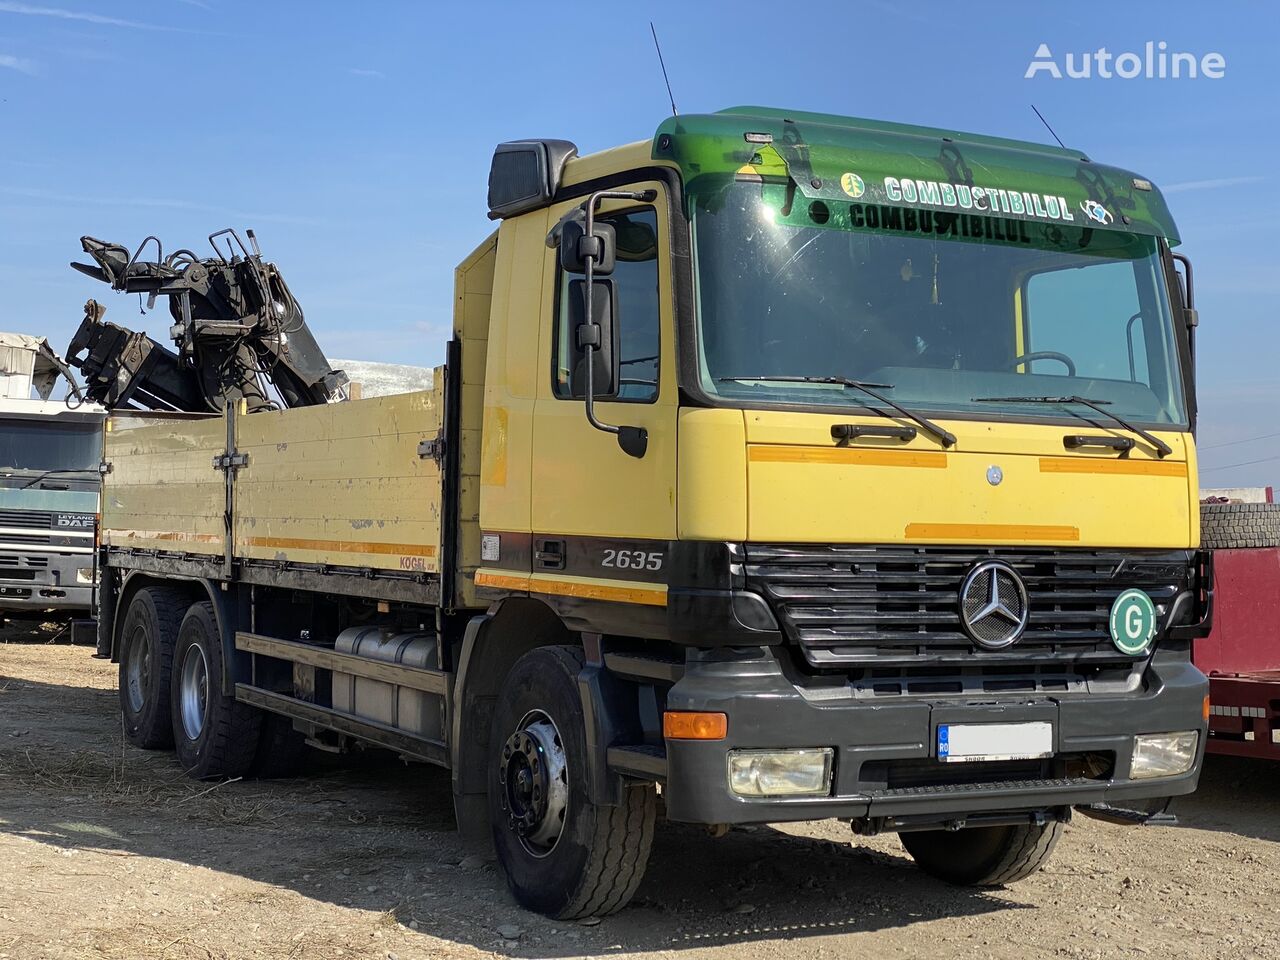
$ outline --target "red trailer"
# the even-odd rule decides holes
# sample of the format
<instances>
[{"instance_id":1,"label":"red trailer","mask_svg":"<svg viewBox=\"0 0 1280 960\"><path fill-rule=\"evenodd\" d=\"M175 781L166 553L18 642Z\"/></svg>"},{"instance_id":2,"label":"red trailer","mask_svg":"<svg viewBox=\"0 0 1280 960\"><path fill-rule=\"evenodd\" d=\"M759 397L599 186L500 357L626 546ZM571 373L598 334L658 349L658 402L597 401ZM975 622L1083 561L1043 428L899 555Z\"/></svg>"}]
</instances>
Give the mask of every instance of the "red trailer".
<instances>
[{"instance_id":1,"label":"red trailer","mask_svg":"<svg viewBox=\"0 0 1280 960\"><path fill-rule=\"evenodd\" d=\"M1202 504L1202 545L1214 548L1214 616L1212 634L1196 643L1194 660L1210 678L1210 720L1208 752L1280 760L1280 503L1230 504Z\"/></svg>"}]
</instances>

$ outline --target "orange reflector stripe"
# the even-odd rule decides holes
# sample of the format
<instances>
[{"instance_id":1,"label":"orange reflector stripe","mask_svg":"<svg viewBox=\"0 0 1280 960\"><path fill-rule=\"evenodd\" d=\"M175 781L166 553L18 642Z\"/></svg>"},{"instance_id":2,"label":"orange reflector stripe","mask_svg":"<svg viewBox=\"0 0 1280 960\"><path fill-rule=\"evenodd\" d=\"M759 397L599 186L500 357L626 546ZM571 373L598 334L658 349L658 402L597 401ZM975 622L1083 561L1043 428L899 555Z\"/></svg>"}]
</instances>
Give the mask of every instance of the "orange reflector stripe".
<instances>
[{"instance_id":1,"label":"orange reflector stripe","mask_svg":"<svg viewBox=\"0 0 1280 960\"><path fill-rule=\"evenodd\" d=\"M1203 718L1206 723L1209 722L1211 710L1210 698L1207 694L1203 700Z\"/></svg>"},{"instance_id":2,"label":"orange reflector stripe","mask_svg":"<svg viewBox=\"0 0 1280 960\"><path fill-rule=\"evenodd\" d=\"M677 711L666 711L664 715L664 737L670 739L699 740L721 740L727 736L727 715L723 713Z\"/></svg>"},{"instance_id":3,"label":"orange reflector stripe","mask_svg":"<svg viewBox=\"0 0 1280 960\"><path fill-rule=\"evenodd\" d=\"M1080 540L1080 528L1065 525L1007 524L983 523L907 523L903 536L910 540L966 540L980 543L991 540L1022 542L1076 542Z\"/></svg>"}]
</instances>

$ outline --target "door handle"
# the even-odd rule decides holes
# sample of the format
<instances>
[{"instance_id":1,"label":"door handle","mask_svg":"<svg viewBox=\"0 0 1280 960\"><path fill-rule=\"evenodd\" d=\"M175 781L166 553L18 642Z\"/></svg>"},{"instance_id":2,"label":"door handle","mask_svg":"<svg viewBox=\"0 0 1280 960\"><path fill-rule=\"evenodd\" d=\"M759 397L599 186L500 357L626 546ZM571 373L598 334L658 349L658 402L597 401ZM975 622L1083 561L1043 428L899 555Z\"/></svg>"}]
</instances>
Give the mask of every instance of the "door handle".
<instances>
[{"instance_id":1,"label":"door handle","mask_svg":"<svg viewBox=\"0 0 1280 960\"><path fill-rule=\"evenodd\" d=\"M565 570L566 556L566 542L562 539L534 539L534 563L537 568L545 570Z\"/></svg>"}]
</instances>

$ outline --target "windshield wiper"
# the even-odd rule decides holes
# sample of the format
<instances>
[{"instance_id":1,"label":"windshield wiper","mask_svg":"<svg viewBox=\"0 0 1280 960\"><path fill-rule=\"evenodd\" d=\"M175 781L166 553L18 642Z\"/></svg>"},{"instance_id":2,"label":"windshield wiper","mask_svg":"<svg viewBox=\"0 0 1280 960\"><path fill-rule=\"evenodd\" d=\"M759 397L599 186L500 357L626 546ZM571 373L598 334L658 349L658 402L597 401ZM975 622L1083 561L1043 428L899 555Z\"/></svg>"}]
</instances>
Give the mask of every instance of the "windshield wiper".
<instances>
[{"instance_id":1,"label":"windshield wiper","mask_svg":"<svg viewBox=\"0 0 1280 960\"><path fill-rule=\"evenodd\" d=\"M66 474L93 473L93 468L61 468L44 471L40 473L17 489L23 490L28 488L51 476Z\"/></svg>"},{"instance_id":2,"label":"windshield wiper","mask_svg":"<svg viewBox=\"0 0 1280 960\"><path fill-rule=\"evenodd\" d=\"M1132 424L1118 415L1105 409L1101 404L1109 404L1111 401L1093 401L1077 395L1071 396L1032 396L986 397L973 398L973 402L999 402L1020 403L1065 404L1073 403L1083 405L1112 420L1123 428L1145 440L1155 448L1160 459L1173 453L1173 449L1162 440L1147 431Z\"/></svg>"},{"instance_id":3,"label":"windshield wiper","mask_svg":"<svg viewBox=\"0 0 1280 960\"><path fill-rule=\"evenodd\" d=\"M716 378L722 382L741 382L752 381L775 382L796 382L838 385L848 388L858 389L894 410L899 414L938 438L944 447L956 445L956 437L950 432L926 418L907 409L880 393L878 389L891 389L895 385L856 380L842 377L828 376L777 375L775 376L737 376Z\"/></svg>"}]
</instances>

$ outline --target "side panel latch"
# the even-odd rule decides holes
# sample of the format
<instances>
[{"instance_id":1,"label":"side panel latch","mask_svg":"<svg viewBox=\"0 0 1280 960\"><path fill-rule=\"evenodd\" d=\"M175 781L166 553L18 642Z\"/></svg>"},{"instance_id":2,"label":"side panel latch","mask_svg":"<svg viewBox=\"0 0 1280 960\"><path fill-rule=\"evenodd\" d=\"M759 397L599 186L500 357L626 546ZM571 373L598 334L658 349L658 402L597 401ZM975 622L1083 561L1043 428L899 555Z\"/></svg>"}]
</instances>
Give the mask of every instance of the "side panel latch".
<instances>
[{"instance_id":1,"label":"side panel latch","mask_svg":"<svg viewBox=\"0 0 1280 960\"><path fill-rule=\"evenodd\" d=\"M233 471L248 465L248 453L243 453L230 452L215 456L211 459L213 467L218 470L229 470Z\"/></svg>"},{"instance_id":2,"label":"side panel latch","mask_svg":"<svg viewBox=\"0 0 1280 960\"><path fill-rule=\"evenodd\" d=\"M438 467L442 464L445 456L445 440L442 434L435 438L423 440L418 444L418 455L420 459L432 459Z\"/></svg>"}]
</instances>

